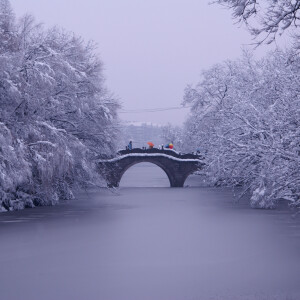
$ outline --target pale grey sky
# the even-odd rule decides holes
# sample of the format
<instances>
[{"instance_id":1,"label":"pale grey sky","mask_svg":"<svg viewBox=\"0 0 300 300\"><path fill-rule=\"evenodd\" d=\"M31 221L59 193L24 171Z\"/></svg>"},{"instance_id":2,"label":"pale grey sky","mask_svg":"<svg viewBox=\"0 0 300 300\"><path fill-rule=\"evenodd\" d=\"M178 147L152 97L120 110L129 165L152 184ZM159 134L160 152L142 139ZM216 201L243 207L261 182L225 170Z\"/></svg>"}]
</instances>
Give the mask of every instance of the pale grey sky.
<instances>
[{"instance_id":1,"label":"pale grey sky","mask_svg":"<svg viewBox=\"0 0 300 300\"><path fill-rule=\"evenodd\" d=\"M236 58L240 55L243 44L251 44L251 38L246 30L235 25L231 18L230 12L217 5L209 5L209 0L153 0L149 1L133 0L11 0L12 5L18 17L26 13L32 13L37 21L41 21L47 26L59 25L82 36L86 40L92 39L98 43L100 56L105 66L105 74L108 86L121 101L125 110L159 108L180 106L185 86L198 81L201 70L226 59ZM188 113L186 109L148 113L120 114L123 119L131 121L143 121L157 123L166 123L181 124ZM263 53L267 49L258 49L259 53Z\"/></svg>"}]
</instances>

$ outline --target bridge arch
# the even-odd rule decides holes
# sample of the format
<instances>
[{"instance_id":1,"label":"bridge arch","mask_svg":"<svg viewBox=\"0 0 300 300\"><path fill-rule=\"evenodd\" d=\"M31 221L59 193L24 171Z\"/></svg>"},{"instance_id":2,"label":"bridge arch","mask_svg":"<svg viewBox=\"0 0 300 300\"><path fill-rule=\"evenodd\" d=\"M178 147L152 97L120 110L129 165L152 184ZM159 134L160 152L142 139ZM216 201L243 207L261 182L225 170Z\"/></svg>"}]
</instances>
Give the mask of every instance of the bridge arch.
<instances>
[{"instance_id":1,"label":"bridge arch","mask_svg":"<svg viewBox=\"0 0 300 300\"><path fill-rule=\"evenodd\" d=\"M157 162L149 161L144 161L140 162L134 162L130 164L129 164L124 168L120 174L120 183L122 183L122 180L128 171L132 169L133 167L143 163L147 164L151 164L153 167L153 165L159 168L159 169L166 177L171 187L172 183L171 180L171 176L172 177L168 169L167 169L161 164Z\"/></svg>"},{"instance_id":2,"label":"bridge arch","mask_svg":"<svg viewBox=\"0 0 300 300\"><path fill-rule=\"evenodd\" d=\"M118 187L122 177L129 168L139 163L146 162L154 164L161 168L166 174L169 180L171 187L183 187L185 180L189 175L202 167L204 163L200 161L199 156L190 154L182 155L171 152L169 153L164 150L154 149L149 150L136 149L139 151L120 151L118 156L112 159L100 160L98 162L98 170L106 180L109 187Z\"/></svg>"}]
</instances>

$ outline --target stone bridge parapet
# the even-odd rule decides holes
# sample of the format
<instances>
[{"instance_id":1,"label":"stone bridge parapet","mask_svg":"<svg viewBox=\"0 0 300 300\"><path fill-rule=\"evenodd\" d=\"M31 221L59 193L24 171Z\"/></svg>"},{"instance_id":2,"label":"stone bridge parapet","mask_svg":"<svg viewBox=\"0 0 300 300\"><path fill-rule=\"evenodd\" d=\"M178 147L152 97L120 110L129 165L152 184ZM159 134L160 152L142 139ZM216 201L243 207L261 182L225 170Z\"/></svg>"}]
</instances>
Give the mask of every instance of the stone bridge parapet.
<instances>
[{"instance_id":1,"label":"stone bridge parapet","mask_svg":"<svg viewBox=\"0 0 300 300\"><path fill-rule=\"evenodd\" d=\"M181 154L171 150L152 148L154 149L142 149L137 148L130 150L120 150L115 157L104 159L99 159L97 162L98 171L105 179L109 187L118 187L124 173L132 166L139 163L146 162L152 163L160 167L167 174L171 187L183 187L185 181L188 176L196 171L204 167L203 157L193 154Z\"/></svg>"}]
</instances>

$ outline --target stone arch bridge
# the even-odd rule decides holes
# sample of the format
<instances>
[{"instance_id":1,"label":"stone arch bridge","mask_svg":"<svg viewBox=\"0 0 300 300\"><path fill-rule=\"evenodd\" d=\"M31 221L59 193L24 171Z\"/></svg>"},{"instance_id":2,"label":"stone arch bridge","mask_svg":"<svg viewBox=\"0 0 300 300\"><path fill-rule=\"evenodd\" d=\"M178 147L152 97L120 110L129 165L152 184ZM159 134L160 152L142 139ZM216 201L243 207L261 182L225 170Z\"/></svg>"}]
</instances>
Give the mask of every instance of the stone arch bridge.
<instances>
[{"instance_id":1,"label":"stone arch bridge","mask_svg":"<svg viewBox=\"0 0 300 300\"><path fill-rule=\"evenodd\" d=\"M97 167L99 172L106 180L108 187L118 187L124 173L132 166L139 163L144 162L152 163L160 167L166 174L170 182L170 187L183 187L185 181L188 176L196 171L204 167L203 157L193 154L180 154L172 150L158 149L155 148L151 149L140 149L136 148L131 150L123 150L118 152L116 157L105 159L99 159L97 162Z\"/></svg>"}]
</instances>

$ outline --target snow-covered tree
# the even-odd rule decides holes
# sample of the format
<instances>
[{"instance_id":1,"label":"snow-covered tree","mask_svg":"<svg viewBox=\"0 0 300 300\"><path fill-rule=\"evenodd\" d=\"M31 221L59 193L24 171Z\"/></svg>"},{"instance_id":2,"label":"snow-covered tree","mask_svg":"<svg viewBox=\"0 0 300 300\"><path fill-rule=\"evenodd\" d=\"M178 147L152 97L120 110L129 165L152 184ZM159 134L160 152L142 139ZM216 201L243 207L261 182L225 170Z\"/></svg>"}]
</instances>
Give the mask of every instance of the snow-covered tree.
<instances>
[{"instance_id":1,"label":"snow-covered tree","mask_svg":"<svg viewBox=\"0 0 300 300\"><path fill-rule=\"evenodd\" d=\"M251 204L255 207L273 207L278 199L284 198L290 201L294 205L299 205L300 167L300 124L299 77L300 60L296 59L292 65L287 63L288 53L278 51L271 54L266 58L256 61L246 53L242 60L225 62L203 72L201 80L195 87L187 87L185 95L185 103L193 104L191 116L185 125L186 131L185 137L191 144L205 152L207 163L207 171L212 182L216 184L237 185L243 185L251 194Z\"/></svg>"},{"instance_id":2,"label":"snow-covered tree","mask_svg":"<svg viewBox=\"0 0 300 300\"><path fill-rule=\"evenodd\" d=\"M3 52L13 51L16 44L17 39L16 35L15 20L14 14L10 4L9 0L0 0L0 41L1 39L0 47L0 51Z\"/></svg>"},{"instance_id":3,"label":"snow-covered tree","mask_svg":"<svg viewBox=\"0 0 300 300\"><path fill-rule=\"evenodd\" d=\"M8 0L0 0L0 139L5 146L0 153L0 173L2 177L0 188L0 209L13 209L28 206L56 203L60 199L70 198L74 187L91 184L100 184L101 180L96 172L93 159L98 155L114 152L118 123L117 110L119 105L105 86L101 62L97 55L95 45L91 42L87 43L75 35L58 28L45 29L34 21L33 16L27 15L16 22Z\"/></svg>"}]
</instances>

